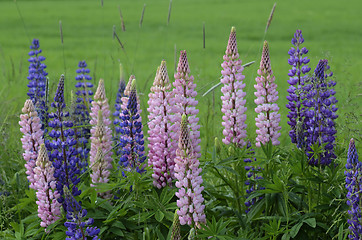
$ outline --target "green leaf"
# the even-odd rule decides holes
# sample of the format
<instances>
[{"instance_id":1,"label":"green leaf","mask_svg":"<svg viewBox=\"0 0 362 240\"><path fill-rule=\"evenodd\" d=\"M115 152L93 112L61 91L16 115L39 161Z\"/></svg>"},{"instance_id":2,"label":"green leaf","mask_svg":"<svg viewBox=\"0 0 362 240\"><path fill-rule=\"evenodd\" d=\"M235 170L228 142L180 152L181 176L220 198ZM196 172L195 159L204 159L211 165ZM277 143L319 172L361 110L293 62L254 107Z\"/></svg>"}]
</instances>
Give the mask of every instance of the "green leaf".
<instances>
[{"instance_id":1,"label":"green leaf","mask_svg":"<svg viewBox=\"0 0 362 240\"><path fill-rule=\"evenodd\" d=\"M155 217L158 222L162 222L162 221L164 217L164 213L163 213L159 210L157 210L155 216Z\"/></svg>"},{"instance_id":2,"label":"green leaf","mask_svg":"<svg viewBox=\"0 0 362 240\"><path fill-rule=\"evenodd\" d=\"M290 234L288 233L290 232L286 233L283 235L281 240L289 240L290 238Z\"/></svg>"},{"instance_id":3,"label":"green leaf","mask_svg":"<svg viewBox=\"0 0 362 240\"><path fill-rule=\"evenodd\" d=\"M290 235L292 238L296 237L299 231L303 224L303 222L299 222L299 223L293 226L290 231Z\"/></svg>"},{"instance_id":4,"label":"green leaf","mask_svg":"<svg viewBox=\"0 0 362 240\"><path fill-rule=\"evenodd\" d=\"M309 225L310 227L315 228L316 226L316 219L314 218L311 218L303 220L303 222Z\"/></svg>"}]
</instances>

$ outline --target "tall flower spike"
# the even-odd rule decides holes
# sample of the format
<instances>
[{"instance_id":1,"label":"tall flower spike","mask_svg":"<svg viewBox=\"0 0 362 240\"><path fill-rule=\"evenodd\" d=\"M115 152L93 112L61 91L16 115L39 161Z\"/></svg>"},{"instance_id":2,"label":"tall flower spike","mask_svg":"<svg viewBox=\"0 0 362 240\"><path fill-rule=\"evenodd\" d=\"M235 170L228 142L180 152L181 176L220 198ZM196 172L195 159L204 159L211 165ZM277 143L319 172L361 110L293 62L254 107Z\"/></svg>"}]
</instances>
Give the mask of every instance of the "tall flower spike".
<instances>
[{"instance_id":1,"label":"tall flower spike","mask_svg":"<svg viewBox=\"0 0 362 240\"><path fill-rule=\"evenodd\" d=\"M40 118L35 110L33 102L29 99L25 101L24 106L22 110L23 114L20 115L20 119L19 123L21 127L20 130L23 134L23 136L21 139L22 145L24 150L23 157L26 162L25 165L26 170L27 178L30 184L29 188L35 189L34 186L35 181L34 178L34 169L37 157L38 157L39 146L43 143L43 131L41 128Z\"/></svg>"},{"instance_id":2,"label":"tall flower spike","mask_svg":"<svg viewBox=\"0 0 362 240\"><path fill-rule=\"evenodd\" d=\"M61 204L56 200L60 197L58 191L54 189L56 189L56 181L54 177L54 168L52 164L49 159L47 151L44 144L41 144L39 150L38 156L34 170L35 175L34 176L35 180L34 187L36 190L36 195L38 200L36 202L38 206L38 215L41 220L40 226L45 228L60 218L61 212L60 210Z\"/></svg>"},{"instance_id":3,"label":"tall flower spike","mask_svg":"<svg viewBox=\"0 0 362 240\"><path fill-rule=\"evenodd\" d=\"M49 155L55 169L54 174L57 182L56 187L60 195L58 201L63 204L63 208L67 209L64 200L64 194L63 190L65 186L72 189L72 193L75 197L82 192L77 188L77 184L80 182L79 173L80 175L79 162L76 146L77 142L74 137L73 122L66 119L69 118L69 112L63 111L66 106L64 99L64 75L62 75L59 82L54 99L51 106L54 110L54 112L49 113L49 127L54 128L49 132L49 136L53 140L46 140L45 143L50 155Z\"/></svg>"},{"instance_id":4,"label":"tall flower spike","mask_svg":"<svg viewBox=\"0 0 362 240\"><path fill-rule=\"evenodd\" d=\"M257 104L255 111L258 115L255 119L257 128L256 146L259 147L263 144L267 144L270 140L273 145L279 145L280 143L278 139L280 135L281 135L279 131L282 128L279 126L280 118L280 114L278 114L279 108L276 102L278 99L278 93L276 90L277 86L275 83L275 78L272 71L270 61L268 45L267 41L264 42L260 67L257 72L259 76L256 77L256 83L254 86L256 90L255 95L258 98L253 101Z\"/></svg>"},{"instance_id":5,"label":"tall flower spike","mask_svg":"<svg viewBox=\"0 0 362 240\"><path fill-rule=\"evenodd\" d=\"M244 98L247 94L242 90L246 87L242 80L246 77L242 73L243 69L242 62L239 58L238 49L237 51L236 32L235 27L232 27L226 51L224 57L223 56L224 61L221 65L223 68L221 82L225 85L220 89L224 96L221 96L222 103L222 107L221 111L224 113L222 125L224 126L223 133L225 137L222 141L226 144L232 143L239 147L243 147L246 143L244 139L246 138L246 129L247 125L245 123L246 119L246 115L245 113L247 109L245 106L246 101Z\"/></svg>"},{"instance_id":6,"label":"tall flower spike","mask_svg":"<svg viewBox=\"0 0 362 240\"><path fill-rule=\"evenodd\" d=\"M204 223L206 221L204 211L205 206L203 204L204 199L201 193L205 187L201 186L203 181L200 175L202 170L199 166L199 162L193 151L192 141L190 137L187 116L183 113L181 123L181 131L175 161L175 176L177 180L176 186L179 190L175 195L180 199L176 201L179 209L177 213L179 216L180 224L183 225L187 224L192 227L197 226L198 228L200 222Z\"/></svg>"},{"instance_id":7,"label":"tall flower spike","mask_svg":"<svg viewBox=\"0 0 362 240\"><path fill-rule=\"evenodd\" d=\"M287 116L289 119L288 123L291 128L289 135L291 138L292 143L296 144L298 148L305 148L305 137L306 133L305 118L305 113L306 109L303 103L305 96L303 91L303 87L308 76L306 74L312 69L307 65L310 60L306 57L302 57L308 53L308 51L305 47L301 48L300 46L304 41L301 30L297 30L291 43L295 46L290 49L288 53L290 56L288 62L292 67L288 74L289 78L288 82L290 86L288 90L289 95L287 96L288 104L285 106L290 110Z\"/></svg>"},{"instance_id":8,"label":"tall flower spike","mask_svg":"<svg viewBox=\"0 0 362 240\"><path fill-rule=\"evenodd\" d=\"M361 221L360 221L362 217L361 213L361 197L360 192L362 188L362 163L358 161L358 156L357 151L355 145L354 139L351 139L350 142L347 157L346 169L345 173L346 179L346 187L348 191L347 196L347 203L351 208L348 212L350 216L348 220L350 234L348 235L349 239L358 240L362 237L362 230Z\"/></svg>"},{"instance_id":9,"label":"tall flower spike","mask_svg":"<svg viewBox=\"0 0 362 240\"><path fill-rule=\"evenodd\" d=\"M173 96L170 103L172 106L171 111L175 114L171 116L171 120L173 124L171 127L172 135L173 148L177 149L177 144L180 134L180 126L182 114L186 114L190 125L190 136L193 148L194 154L197 158L201 157L200 148L200 125L198 125L199 118L196 117L199 111L196 107L198 102L195 98L197 94L195 90L196 86L193 82L195 78L190 74L190 70L187 58L186 51L181 51L176 74L174 75L175 79L174 83Z\"/></svg>"},{"instance_id":10,"label":"tall flower spike","mask_svg":"<svg viewBox=\"0 0 362 240\"><path fill-rule=\"evenodd\" d=\"M112 133L110 127L105 125L103 121L103 114L102 110L98 110L98 116L97 125L92 127L91 147L90 162L92 171L91 175L92 183L105 183L109 182L110 169L112 169L112 153L113 155L112 148ZM104 198L110 198L111 194L108 192L104 193L99 193L98 195ZM90 186L94 186L93 184Z\"/></svg>"},{"instance_id":11,"label":"tall flower spike","mask_svg":"<svg viewBox=\"0 0 362 240\"><path fill-rule=\"evenodd\" d=\"M148 136L149 144L148 163L153 169L153 175L154 181L153 183L158 189L172 184L172 180L174 173L174 167L175 149L171 142L171 130L170 132L171 122L170 118L171 112L170 100L172 96L171 87L167 71L166 62L162 61L160 66L157 71L155 79L149 95L149 100L148 102L149 108L147 109L149 113L148 117L149 137Z\"/></svg>"},{"instance_id":12,"label":"tall flower spike","mask_svg":"<svg viewBox=\"0 0 362 240\"><path fill-rule=\"evenodd\" d=\"M136 86L136 80L133 78L129 92L129 98L125 98L126 102L124 100L123 104L127 103L127 106L122 112L121 116L122 120L120 124L122 137L121 135L120 147L122 150L122 154L119 163L125 171L135 170L140 173L144 172L144 168L143 163L145 161L146 157L144 153L144 137L142 128L143 128L140 116L141 110L140 111L139 100L137 95Z\"/></svg>"},{"instance_id":13,"label":"tall flower spike","mask_svg":"<svg viewBox=\"0 0 362 240\"><path fill-rule=\"evenodd\" d=\"M34 38L30 47L31 51L29 53L30 58L27 60L30 62L29 69L29 73L28 77L29 82L28 84L29 90L27 94L32 101L38 114L42 124L43 131L46 125L47 125L48 119L47 113L48 109L46 95L46 77L48 74L45 70L46 66L43 62L45 59L45 57L39 54L43 51L40 49L39 40Z\"/></svg>"}]
</instances>

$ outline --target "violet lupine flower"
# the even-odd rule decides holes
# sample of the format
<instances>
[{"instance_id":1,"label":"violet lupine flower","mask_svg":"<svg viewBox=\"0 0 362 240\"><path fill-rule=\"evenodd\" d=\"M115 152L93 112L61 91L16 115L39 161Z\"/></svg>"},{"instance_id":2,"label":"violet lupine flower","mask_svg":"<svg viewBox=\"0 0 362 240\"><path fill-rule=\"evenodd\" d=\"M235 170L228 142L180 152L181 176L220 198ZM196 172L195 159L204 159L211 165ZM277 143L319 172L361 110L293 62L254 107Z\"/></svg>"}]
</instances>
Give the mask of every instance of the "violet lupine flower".
<instances>
[{"instance_id":1,"label":"violet lupine flower","mask_svg":"<svg viewBox=\"0 0 362 240\"><path fill-rule=\"evenodd\" d=\"M81 208L80 202L76 201L72 195L67 187L64 188L66 207L67 205L66 212L66 216L67 220L63 225L69 229L65 232L68 237L65 239L68 240L89 239L86 237L91 237L92 240L101 240L98 236L100 229L96 227L90 227L94 222L94 218L89 218L88 220L84 220L87 214L87 210Z\"/></svg>"},{"instance_id":2,"label":"violet lupine flower","mask_svg":"<svg viewBox=\"0 0 362 240\"><path fill-rule=\"evenodd\" d=\"M109 181L110 169L112 169L112 153L113 155L112 148L112 132L109 126L106 126L103 121L103 114L102 110L99 110L98 113L97 125L92 127L91 148L90 162L92 171L90 175L93 183L106 183ZM98 193L98 195L104 198L109 198L112 196L108 191L104 193ZM92 183L91 186L95 186Z\"/></svg>"},{"instance_id":3,"label":"violet lupine flower","mask_svg":"<svg viewBox=\"0 0 362 240\"><path fill-rule=\"evenodd\" d=\"M236 39L236 32L235 27L232 27L226 51L224 57L223 56L224 62L220 65L224 68L221 72L223 77L222 76L221 82L225 85L220 89L224 96L221 96L222 103L222 107L221 111L224 113L222 125L224 126L223 133L225 137L222 141L226 144L232 143L239 147L243 147L246 143L244 139L246 138L246 129L247 125L245 123L246 117L245 113L247 109L245 106L246 101L244 98L247 94L242 90L246 87L242 80L246 77L241 72L245 69L241 66L242 62L239 58Z\"/></svg>"},{"instance_id":4,"label":"violet lupine flower","mask_svg":"<svg viewBox=\"0 0 362 240\"><path fill-rule=\"evenodd\" d=\"M36 180L34 184L34 188L36 191L37 200L36 203L38 206L38 217L42 220L40 226L45 228L60 218L61 213L60 209L61 205L57 200L60 196L56 188L56 181L54 177L54 168L51 162L50 162L46 148L44 144L40 144L38 157L36 161L36 166L34 169L34 179Z\"/></svg>"},{"instance_id":5,"label":"violet lupine flower","mask_svg":"<svg viewBox=\"0 0 362 240\"><path fill-rule=\"evenodd\" d=\"M84 171L87 164L88 155L89 151L88 143L90 136L90 128L89 124L90 118L89 113L92 100L93 90L92 92L93 85L90 81L93 79L89 76L90 71L87 67L86 61L80 61L78 65L79 69L76 70L78 75L74 78L78 81L75 85L78 90L74 93L77 95L75 108L73 114L73 118L75 119L74 124L77 127L74 129L77 142L78 159L79 158L81 167Z\"/></svg>"},{"instance_id":6,"label":"violet lupine flower","mask_svg":"<svg viewBox=\"0 0 362 240\"><path fill-rule=\"evenodd\" d=\"M328 65L328 60L320 60L315 70L313 77L306 82L307 83L304 87L304 91L306 92L306 98L303 102L307 109L305 114L307 119L305 121L306 127L307 125L306 153L309 159L309 165L329 165L336 156L334 153L334 144L336 131L335 126L335 119L339 116L335 113L338 109L335 104L339 101L334 96L336 92L333 88L336 84L336 82L329 78L334 74L332 72L327 74L326 71L330 68ZM318 154L314 153L312 148L316 143L320 146L324 145L322 153Z\"/></svg>"},{"instance_id":7,"label":"violet lupine flower","mask_svg":"<svg viewBox=\"0 0 362 240\"><path fill-rule=\"evenodd\" d=\"M305 94L303 92L303 88L305 81L308 76L304 75L309 72L311 68L307 65L310 61L305 55L309 52L305 47L301 48L299 47L304 41L301 30L297 30L291 43L295 46L290 49L288 53L290 57L287 62L292 66L292 68L287 75L291 78L287 81L290 85L289 89L287 90L289 94L287 97L288 103L286 107L290 110L288 115L287 115L289 119L288 123L291 128L289 135L291 138L292 143L296 143L298 148L303 148L305 144L305 128L306 128L304 119L306 110L302 103L305 98Z\"/></svg>"},{"instance_id":8,"label":"violet lupine flower","mask_svg":"<svg viewBox=\"0 0 362 240\"><path fill-rule=\"evenodd\" d=\"M178 64L177 71L174 76L175 77L173 93L172 92L173 97L170 103L172 106L171 111L175 114L171 116L171 120L173 124L171 127L172 135L173 148L176 149L180 134L180 126L182 114L186 114L188 121L190 124L190 136L193 149L195 157L197 158L201 157L200 148L200 125L198 125L199 118L196 117L199 111L196 107L198 102L195 98L197 94L195 90L196 86L193 82L195 78L191 75L186 53L186 50L180 52L180 56Z\"/></svg>"},{"instance_id":9,"label":"violet lupine flower","mask_svg":"<svg viewBox=\"0 0 362 240\"><path fill-rule=\"evenodd\" d=\"M30 47L31 51L29 53L30 58L27 60L30 62L29 69L29 76L27 77L29 81L28 85L29 89L27 94L32 101L38 114L42 124L43 131L46 125L48 121L48 117L47 113L48 109L46 95L46 76L49 74L45 71L46 65L42 63L45 59L45 56L38 55L43 51L40 49L39 40L34 38Z\"/></svg>"},{"instance_id":10,"label":"violet lupine flower","mask_svg":"<svg viewBox=\"0 0 362 240\"><path fill-rule=\"evenodd\" d=\"M26 170L27 178L30 184L29 188L35 189L34 186L35 181L34 176L34 168L36 164L36 160L38 156L39 146L44 143L43 136L43 132L40 119L36 111L32 100L29 99L25 101L24 106L22 110L23 114L20 115L20 119L19 123L21 127L20 130L23 134L23 137L21 138L22 146L24 150L23 157L26 162L25 165Z\"/></svg>"},{"instance_id":11,"label":"violet lupine flower","mask_svg":"<svg viewBox=\"0 0 362 240\"><path fill-rule=\"evenodd\" d=\"M280 114L278 114L279 108L276 102L278 99L278 91L276 91L277 86L275 83L275 78L272 71L270 61L268 45L267 41L265 41L263 47L262 56L260 64L260 67L257 72L259 76L256 77L257 84L254 85L256 92L254 93L257 98L254 102L258 105L255 109L255 112L259 114L256 119L255 117L257 129L256 146L260 147L262 143L264 145L271 141L272 145L279 145L280 143L278 139L281 134L278 131L282 128L279 126L280 118Z\"/></svg>"},{"instance_id":12,"label":"violet lupine flower","mask_svg":"<svg viewBox=\"0 0 362 240\"><path fill-rule=\"evenodd\" d=\"M143 128L140 115L141 113L139 102L136 89L136 79L132 78L131 86L129 92L127 92L127 96L129 93L129 98L123 98L123 104L121 116L121 121L120 126L122 135L120 141L120 145L122 152L119 163L125 171L130 171L134 169L140 173L145 172L143 164L146 158L144 151L144 137L142 128ZM126 103L126 108L123 107Z\"/></svg>"},{"instance_id":13,"label":"violet lupine flower","mask_svg":"<svg viewBox=\"0 0 362 240\"><path fill-rule=\"evenodd\" d=\"M171 142L171 130L170 132L171 123L170 119L171 111L170 100L172 96L171 86L167 71L166 62L162 61L160 66L157 71L155 79L149 95L149 100L148 102L149 108L147 109L149 113L148 117L149 121L148 123L149 131L148 130L149 138L149 146L148 160L149 166L152 166L154 172L152 176L154 179L153 184L159 189L167 185L171 185L174 174L174 166L175 150Z\"/></svg>"},{"instance_id":14,"label":"violet lupine flower","mask_svg":"<svg viewBox=\"0 0 362 240\"><path fill-rule=\"evenodd\" d=\"M200 174L203 169L199 168L200 163L196 156L190 136L189 126L187 116L183 113L181 123L180 136L177 150L176 151L175 166L174 170L177 181L175 185L179 189L176 195L179 199L177 202L178 209L177 213L179 216L180 224L183 225L187 224L191 226L199 226L199 222L205 223L204 205L203 204L204 199L201 193L205 187L201 186L203 180Z\"/></svg>"},{"instance_id":15,"label":"violet lupine flower","mask_svg":"<svg viewBox=\"0 0 362 240\"><path fill-rule=\"evenodd\" d=\"M74 138L73 122L65 120L69 117L69 112L63 111L66 106L64 99L64 75L62 75L59 82L54 99L51 105L55 112L49 113L49 127L54 128L49 132L49 136L53 140L45 140L46 148L50 151L49 155L55 169L54 177L56 178L57 182L56 186L60 196L58 201L63 204L64 210L66 207L64 200L64 194L63 190L65 186L69 188L71 186L73 197L78 195L82 192L76 187L80 180L79 176L80 172L79 165L79 160L77 156L77 150L75 147L77 142Z\"/></svg>"},{"instance_id":16,"label":"violet lupine flower","mask_svg":"<svg viewBox=\"0 0 362 240\"><path fill-rule=\"evenodd\" d=\"M352 208L348 212L350 216L350 219L348 219L350 234L348 235L349 239L358 240L362 237L362 233L361 218L362 218L361 211L361 200L362 178L362 163L358 161L358 155L353 137L350 141L347 157L346 169L345 173L346 179L346 183L345 187L346 187L348 191L347 196L347 204Z\"/></svg>"}]
</instances>

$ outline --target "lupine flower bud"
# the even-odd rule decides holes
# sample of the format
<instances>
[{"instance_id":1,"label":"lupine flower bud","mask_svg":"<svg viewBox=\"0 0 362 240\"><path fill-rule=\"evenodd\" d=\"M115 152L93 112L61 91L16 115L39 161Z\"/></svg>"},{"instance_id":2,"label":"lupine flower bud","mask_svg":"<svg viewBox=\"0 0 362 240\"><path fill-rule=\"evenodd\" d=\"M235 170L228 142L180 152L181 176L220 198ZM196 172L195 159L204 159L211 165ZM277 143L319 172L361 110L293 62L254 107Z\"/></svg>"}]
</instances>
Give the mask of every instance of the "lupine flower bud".
<instances>
[{"instance_id":1,"label":"lupine flower bud","mask_svg":"<svg viewBox=\"0 0 362 240\"><path fill-rule=\"evenodd\" d=\"M38 156L39 146L44 143L43 138L43 132L40 120L36 111L35 110L33 102L29 99L26 101L22 110L23 114L20 115L20 119L19 123L21 127L20 130L23 134L23 137L21 138L22 146L24 150L23 157L26 162L25 165L26 170L27 178L30 184L29 188L35 189L34 186L35 181L34 178L34 169L36 160Z\"/></svg>"},{"instance_id":2,"label":"lupine flower bud","mask_svg":"<svg viewBox=\"0 0 362 240\"><path fill-rule=\"evenodd\" d=\"M247 109L245 106L246 101L244 98L247 94L242 90L246 87L242 80L246 77L242 73L243 69L242 62L239 58L238 49L237 51L236 32L235 27L232 27L226 51L224 57L223 56L224 61L221 65L223 68L221 82L225 85L220 89L224 96L221 96L222 103L222 107L221 111L224 113L222 125L224 126L223 133L225 137L222 141L226 144L234 143L237 147L241 147L245 146L246 130L247 125L245 123L246 117L245 113Z\"/></svg>"},{"instance_id":3,"label":"lupine flower bud","mask_svg":"<svg viewBox=\"0 0 362 240\"><path fill-rule=\"evenodd\" d=\"M177 211L176 209L174 216L174 218L172 226L171 240L181 240L180 229L180 222L179 217L177 213Z\"/></svg>"},{"instance_id":4,"label":"lupine flower bud","mask_svg":"<svg viewBox=\"0 0 362 240\"><path fill-rule=\"evenodd\" d=\"M277 86L275 83L275 78L272 71L270 61L268 45L267 40L264 43L260 65L256 79L256 84L254 86L256 90L255 95L257 98L254 102L258 105L255 109L255 112L259 114L256 119L256 125L258 129L256 131L257 135L256 142L256 146L259 147L263 144L267 144L270 140L273 145L279 145L280 143L278 139L281 134L278 131L282 128L279 126L280 118L280 114L278 114L279 108L276 102L278 99L278 93L276 90Z\"/></svg>"}]
</instances>

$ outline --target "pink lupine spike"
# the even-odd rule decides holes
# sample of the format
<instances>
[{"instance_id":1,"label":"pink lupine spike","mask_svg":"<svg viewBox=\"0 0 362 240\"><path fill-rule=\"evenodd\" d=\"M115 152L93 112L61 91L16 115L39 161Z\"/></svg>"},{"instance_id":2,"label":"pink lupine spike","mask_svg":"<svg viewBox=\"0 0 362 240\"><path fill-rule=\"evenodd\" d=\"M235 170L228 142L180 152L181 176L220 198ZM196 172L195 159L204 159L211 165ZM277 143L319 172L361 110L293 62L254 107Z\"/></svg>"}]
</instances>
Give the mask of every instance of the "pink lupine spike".
<instances>
[{"instance_id":1,"label":"pink lupine spike","mask_svg":"<svg viewBox=\"0 0 362 240\"><path fill-rule=\"evenodd\" d=\"M34 169L34 180L35 178L34 188L36 191L36 195L38 200L36 202L38 206L38 217L42 220L40 226L45 228L60 218L61 213L60 211L61 205L57 199L61 196L56 189L56 181L54 177L54 168L52 164L49 159L47 151L44 144L41 144L39 148L39 153L36 162L36 166Z\"/></svg>"},{"instance_id":2,"label":"pink lupine spike","mask_svg":"<svg viewBox=\"0 0 362 240\"><path fill-rule=\"evenodd\" d=\"M222 107L221 111L224 113L222 125L224 126L223 134L225 139L221 140L226 144L234 144L238 147L243 147L246 143L244 139L247 137L246 130L247 125L245 123L246 119L246 115L245 113L247 109L245 106L246 101L245 99L246 93L242 90L246 87L243 81L245 77L242 73L244 69L242 66L242 62L239 58L239 54L237 49L236 34L235 27L232 27L226 51L224 57L223 56L224 61L221 65L223 68L221 82L225 85L220 89L224 96L221 96L222 103Z\"/></svg>"},{"instance_id":3,"label":"pink lupine spike","mask_svg":"<svg viewBox=\"0 0 362 240\"><path fill-rule=\"evenodd\" d=\"M109 126L111 123L111 121L109 117L110 115L109 105L108 100L106 96L104 82L104 80L100 78L99 83L96 92L94 96L94 101L92 101L92 106L90 115L91 117L90 124L94 126L98 125L97 124L98 112L100 110L102 111L103 119L105 126Z\"/></svg>"},{"instance_id":4,"label":"pink lupine spike","mask_svg":"<svg viewBox=\"0 0 362 240\"><path fill-rule=\"evenodd\" d=\"M262 143L263 144L267 144L270 140L273 145L279 145L280 143L278 139L281 134L279 132L281 128L279 125L280 119L280 114L278 114L279 108L276 102L278 99L278 91L276 91L277 86L275 83L275 78L272 71L270 61L268 45L267 40L264 43L260 67L257 72L259 76L256 77L256 85L254 85L256 92L254 93L257 98L254 102L258 105L255 110L258 115L255 119L257 128L256 146L260 147Z\"/></svg>"},{"instance_id":5,"label":"pink lupine spike","mask_svg":"<svg viewBox=\"0 0 362 240\"><path fill-rule=\"evenodd\" d=\"M180 134L180 126L181 118L182 114L186 114L190 125L190 137L192 142L194 154L197 158L201 157L200 148L200 125L198 124L199 118L196 117L199 111L196 107L198 102L195 98L197 94L195 90L196 86L193 82L195 78L190 74L190 70L187 58L186 51L181 51L176 74L174 75L175 79L173 92L172 94L173 96L170 102L171 106L171 110L173 114L171 117L171 122L174 124L171 126L172 136L172 143L174 148L177 148L177 142L179 138Z\"/></svg>"},{"instance_id":6,"label":"pink lupine spike","mask_svg":"<svg viewBox=\"0 0 362 240\"><path fill-rule=\"evenodd\" d=\"M39 146L44 143L43 136L43 131L41 128L41 122L36 111L32 101L29 99L26 101L22 110L23 114L20 115L20 119L19 123L21 127L20 130L23 134L23 137L21 138L22 146L24 150L23 157L26 162L25 165L27 177L30 183L29 187L34 189L34 169L36 160L38 156Z\"/></svg>"},{"instance_id":7,"label":"pink lupine spike","mask_svg":"<svg viewBox=\"0 0 362 240\"><path fill-rule=\"evenodd\" d=\"M176 195L179 199L177 202L178 209L177 213L179 216L180 224L183 225L187 224L192 227L195 226L199 227L201 223L205 223L206 220L204 212L203 198L201 193L205 187L201 186L203 180L200 174L202 170L199 166L200 163L194 154L192 141L189 134L189 124L186 115L183 113L181 123L181 130L175 161L175 177L177 178L176 187L179 189Z\"/></svg>"},{"instance_id":8,"label":"pink lupine spike","mask_svg":"<svg viewBox=\"0 0 362 240\"><path fill-rule=\"evenodd\" d=\"M156 76L150 93L148 102L149 108L147 109L149 113L148 117L149 137L148 136L149 144L148 165L153 167L153 172L154 184L157 188L161 188L171 184L174 177L174 161L176 148L172 145L171 138L171 133L170 129L171 125L170 117L171 113L170 101L172 96L171 87L167 71L166 62L162 61L160 66L157 70Z\"/></svg>"}]
</instances>

